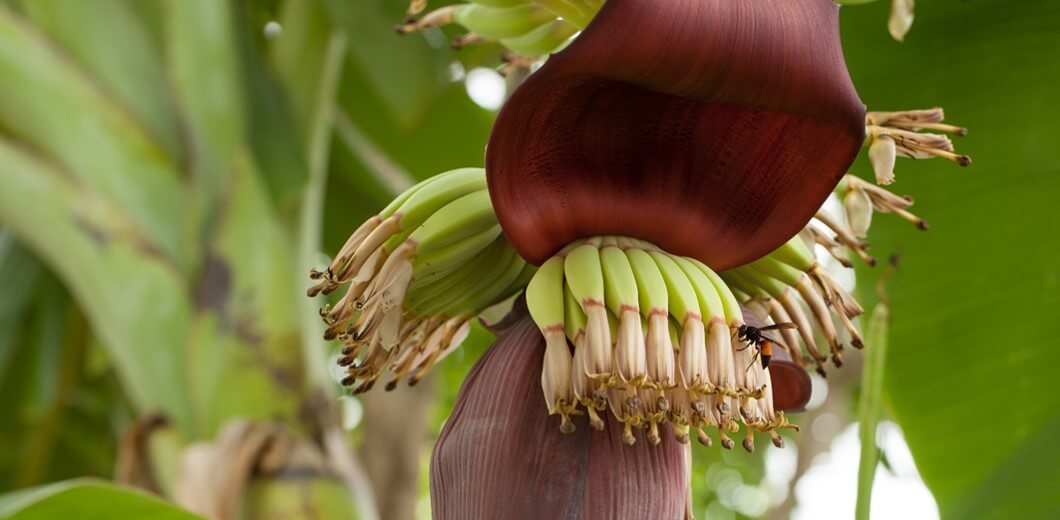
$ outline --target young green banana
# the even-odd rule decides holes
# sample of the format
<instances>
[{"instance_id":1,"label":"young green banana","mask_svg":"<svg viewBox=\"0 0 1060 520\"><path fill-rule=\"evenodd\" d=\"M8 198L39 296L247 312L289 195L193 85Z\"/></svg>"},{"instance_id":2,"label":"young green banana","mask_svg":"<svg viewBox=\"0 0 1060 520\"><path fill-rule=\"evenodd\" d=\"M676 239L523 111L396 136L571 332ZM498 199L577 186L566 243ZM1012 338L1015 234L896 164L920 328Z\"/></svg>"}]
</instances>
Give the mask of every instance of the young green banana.
<instances>
[{"instance_id":1,"label":"young green banana","mask_svg":"<svg viewBox=\"0 0 1060 520\"><path fill-rule=\"evenodd\" d=\"M591 426L597 430L603 430L605 423L597 412L606 408L606 390L600 382L589 376L586 363L587 351L584 340L587 321L580 305L565 284L564 288L565 304L564 309L565 331L569 340L574 347L571 376L571 388L575 399L585 407Z\"/></svg>"},{"instance_id":2,"label":"young green banana","mask_svg":"<svg viewBox=\"0 0 1060 520\"><path fill-rule=\"evenodd\" d=\"M542 6L535 3L528 3L509 7L491 7L475 4L466 4L458 6L453 16L454 21L464 26L470 31L488 39L495 40L518 37L527 34L537 27L555 19L555 14Z\"/></svg>"},{"instance_id":3,"label":"young green banana","mask_svg":"<svg viewBox=\"0 0 1060 520\"><path fill-rule=\"evenodd\" d=\"M577 32L578 28L563 19L557 19L537 27L523 35L517 37L501 39L500 43L518 54L526 56L540 56L559 51Z\"/></svg>"},{"instance_id":4,"label":"young green banana","mask_svg":"<svg viewBox=\"0 0 1060 520\"><path fill-rule=\"evenodd\" d=\"M819 350L809 321L799 304L792 295L792 291L781 282L752 269L738 268L739 273L745 280L769 294L770 297L774 299L782 305L798 328L799 333L807 349L817 365L817 372L824 373L823 363L828 359Z\"/></svg>"},{"instance_id":5,"label":"young green banana","mask_svg":"<svg viewBox=\"0 0 1060 520\"><path fill-rule=\"evenodd\" d=\"M594 244L583 244L570 251L564 259L564 268L566 284L579 303L587 319L585 339L587 349L586 366L590 376L605 381L608 386L612 384L612 338L605 301L605 292L603 274L599 251Z\"/></svg>"},{"instance_id":6,"label":"young green banana","mask_svg":"<svg viewBox=\"0 0 1060 520\"><path fill-rule=\"evenodd\" d=\"M462 291L462 285L479 277L483 271L498 263L498 259L504 255L506 250L512 250L503 237L498 237L486 248L477 253L457 270L450 274L431 283L416 287L416 291L410 291L406 300L406 306L412 311L421 316L430 316L439 311L439 306L447 305L459 299L457 292Z\"/></svg>"},{"instance_id":7,"label":"young green banana","mask_svg":"<svg viewBox=\"0 0 1060 520\"><path fill-rule=\"evenodd\" d=\"M568 433L574 431L574 425L569 416L574 412L575 401L572 389L572 357L568 347L564 323L564 274L565 268L563 258L553 257L544 263L530 282L526 291L527 305L532 318L538 325L546 341L545 357L542 373L542 385L550 414L559 414L561 418L561 431Z\"/></svg>"},{"instance_id":8,"label":"young green banana","mask_svg":"<svg viewBox=\"0 0 1060 520\"><path fill-rule=\"evenodd\" d=\"M800 271L809 271L816 263L816 257L800 236L797 235L766 256L781 262Z\"/></svg>"},{"instance_id":9,"label":"young green banana","mask_svg":"<svg viewBox=\"0 0 1060 520\"><path fill-rule=\"evenodd\" d=\"M860 337L849 319L851 315L842 305L842 296L829 294L827 286L820 284L820 276L823 272L815 262L808 267L808 272L801 271L769 255L739 269L753 271L773 278L797 290L812 312L823 333L829 342L833 355L833 359L837 364L841 364L841 357L839 353L842 349L835 326L829 311L829 306L833 307L838 315L851 333L852 340L860 345ZM819 275L812 278L810 273Z\"/></svg>"},{"instance_id":10,"label":"young green banana","mask_svg":"<svg viewBox=\"0 0 1060 520\"><path fill-rule=\"evenodd\" d=\"M468 0L468 3L494 8L504 8L520 6L531 3L531 0Z\"/></svg>"},{"instance_id":11,"label":"young green banana","mask_svg":"<svg viewBox=\"0 0 1060 520\"><path fill-rule=\"evenodd\" d=\"M486 279L486 283L472 290L471 289L464 291L465 296L462 301L454 305L455 312L467 313L476 315L488 308L509 298L512 294L511 287L513 283L517 282L526 270L528 265L513 249L510 254L506 264L500 264L504 266L496 275ZM526 282L523 282L519 290L526 286Z\"/></svg>"},{"instance_id":12,"label":"young green banana","mask_svg":"<svg viewBox=\"0 0 1060 520\"><path fill-rule=\"evenodd\" d=\"M386 257L416 228L442 207L471 192L485 189L485 179L484 170L477 168L464 168L443 173L415 185L400 195L380 213L361 226L346 242L325 273L313 271L311 278L319 278L323 275L325 279L309 290L311 296L321 292L327 294L357 275L368 259L380 248ZM353 301L358 295L347 298Z\"/></svg>"},{"instance_id":13,"label":"young green banana","mask_svg":"<svg viewBox=\"0 0 1060 520\"><path fill-rule=\"evenodd\" d=\"M478 190L464 195L439 208L408 235L405 241L414 243L417 253L422 254L448 246L492 228L497 225L497 219L493 211L488 191ZM394 238L401 239L401 235Z\"/></svg>"},{"instance_id":14,"label":"young green banana","mask_svg":"<svg viewBox=\"0 0 1060 520\"><path fill-rule=\"evenodd\" d=\"M626 253L616 246L608 246L600 249L600 258L605 285L605 301L612 314L617 315L619 323L614 352L615 369L622 381L637 387L645 386L647 375L645 339L642 325L637 282Z\"/></svg>"},{"instance_id":15,"label":"young green banana","mask_svg":"<svg viewBox=\"0 0 1060 520\"><path fill-rule=\"evenodd\" d=\"M711 381L718 382L718 378L711 378L709 372L708 358L711 350L728 353L731 357L731 348L729 331L724 319L724 309L720 297L709 280L689 259L673 256L673 260L690 282L694 290L705 328L706 342L703 350L693 349L688 352L682 352L679 359L681 369L686 378L693 381L700 381L700 392L705 393L713 393L719 390ZM722 387L722 391L732 391L731 382L727 379L722 382L727 387Z\"/></svg>"},{"instance_id":16,"label":"young green banana","mask_svg":"<svg viewBox=\"0 0 1060 520\"><path fill-rule=\"evenodd\" d=\"M625 252L637 282L640 309L647 322L647 334L645 340L646 362L649 381L655 389L668 390L676 386L674 346L670 332L668 293L664 279L655 262L648 253L640 249L627 249Z\"/></svg>"},{"instance_id":17,"label":"young green banana","mask_svg":"<svg viewBox=\"0 0 1060 520\"><path fill-rule=\"evenodd\" d=\"M707 387L710 391L733 397L740 393L754 392L757 386L748 385L743 373L744 369L734 367L734 358L736 353L731 342L732 336L729 323L726 318L726 304L708 275L709 268L695 260L679 257L675 260L693 284L703 313L703 319L708 323L706 348L702 360L696 359L702 372L702 379L715 382L713 388ZM690 370L697 365L691 365ZM720 403L727 405L726 401Z\"/></svg>"},{"instance_id":18,"label":"young green banana","mask_svg":"<svg viewBox=\"0 0 1060 520\"><path fill-rule=\"evenodd\" d=\"M556 15L576 26L579 30L585 27L595 14L595 10L590 10L586 5L570 0L534 0Z\"/></svg>"},{"instance_id":19,"label":"young green banana","mask_svg":"<svg viewBox=\"0 0 1060 520\"><path fill-rule=\"evenodd\" d=\"M413 261L414 280L411 288L416 288L445 277L458 269L477 253L490 245L502 234L499 225L495 225L486 230L444 247L439 248L429 252L417 254Z\"/></svg>"},{"instance_id":20,"label":"young green banana","mask_svg":"<svg viewBox=\"0 0 1060 520\"><path fill-rule=\"evenodd\" d=\"M678 367L683 387L693 392L705 394L714 390L706 376L706 334L702 314L696 289L680 267L669 255L659 252L649 252L663 277L669 296L669 307L671 314L681 326L681 337L678 352Z\"/></svg>"},{"instance_id":21,"label":"young green banana","mask_svg":"<svg viewBox=\"0 0 1060 520\"><path fill-rule=\"evenodd\" d=\"M433 213L402 242L394 249L362 296L363 305L369 308L373 299L385 293L403 302L407 286L395 286L395 281L411 280L413 273L413 260L417 255L437 250L457 243L464 239L496 226L496 218L492 210L488 193L484 190L478 190L453 200Z\"/></svg>"},{"instance_id":22,"label":"young green banana","mask_svg":"<svg viewBox=\"0 0 1060 520\"><path fill-rule=\"evenodd\" d=\"M740 307L738 299L731 289L717 273L701 262L693 260L692 262L709 281L714 288L721 300L726 323L732 328L737 328L744 323L742 311Z\"/></svg>"}]
</instances>

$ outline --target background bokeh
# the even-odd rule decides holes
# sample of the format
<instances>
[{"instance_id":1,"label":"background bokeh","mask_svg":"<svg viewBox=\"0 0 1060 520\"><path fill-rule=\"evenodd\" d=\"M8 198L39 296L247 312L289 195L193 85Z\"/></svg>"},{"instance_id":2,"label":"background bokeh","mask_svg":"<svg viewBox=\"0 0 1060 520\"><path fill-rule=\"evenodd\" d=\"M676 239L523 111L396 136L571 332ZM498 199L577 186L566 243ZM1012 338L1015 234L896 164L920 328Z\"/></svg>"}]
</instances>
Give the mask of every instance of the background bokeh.
<instances>
[{"instance_id":1,"label":"background bokeh","mask_svg":"<svg viewBox=\"0 0 1060 520\"><path fill-rule=\"evenodd\" d=\"M246 469L245 512L313 517L429 518L426 472L429 451L465 375L492 338L481 328L422 385L355 398L342 396L329 370L335 347L321 342L313 303L304 297L308 267L324 264L352 230L408 183L452 168L480 165L492 120L507 84L497 71L503 49L490 43L452 52L442 30L398 38L393 31L407 4L399 0L0 0L0 404L0 491L21 491L0 497L0 517L41 517L49 510L20 510L28 488L89 475L145 487L173 500L195 494L185 479L221 467ZM901 265L885 282L892 308L884 380L885 417L874 507L879 518L1060 518L1060 449L1052 439L1060 426L1060 393L1050 384L1060 311L1060 158L1056 129L1060 108L1060 3L1053 0L939 0L917 4L914 27L901 44L887 33L888 1L842 8L843 43L851 74L865 103L875 111L945 106L948 120L971 129L956 145L976 162L965 170L940 160L898 162L896 191L916 196L914 210L932 224L925 233L894 217L877 216L871 231L875 256L901 255ZM755 455L697 448L693 476L697 514L705 518L848 518L854 511L860 356L851 354L848 366L817 382L818 395L783 451L761 448ZM87 487L64 483L44 491L134 515L144 497L96 483ZM210 453L210 447L266 453L279 439L291 448L266 463ZM872 309L879 269L858 268L857 292ZM208 454L189 469L177 461L191 447ZM853 171L872 176L863 157ZM284 478L293 467L308 478Z\"/></svg>"}]
</instances>

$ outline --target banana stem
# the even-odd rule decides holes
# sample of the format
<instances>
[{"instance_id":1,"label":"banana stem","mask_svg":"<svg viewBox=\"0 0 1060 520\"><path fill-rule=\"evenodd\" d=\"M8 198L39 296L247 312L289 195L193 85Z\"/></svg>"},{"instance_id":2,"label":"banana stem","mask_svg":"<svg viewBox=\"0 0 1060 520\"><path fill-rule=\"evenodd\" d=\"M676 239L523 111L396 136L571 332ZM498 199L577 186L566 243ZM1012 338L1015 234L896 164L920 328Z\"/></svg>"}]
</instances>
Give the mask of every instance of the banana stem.
<instances>
[{"instance_id":1,"label":"banana stem","mask_svg":"<svg viewBox=\"0 0 1060 520\"><path fill-rule=\"evenodd\" d=\"M407 171L394 161L358 127L354 124L345 111L340 107L335 108L335 127L339 137L353 155L359 159L371 175L393 195L407 190L415 184L415 180Z\"/></svg>"},{"instance_id":2,"label":"banana stem","mask_svg":"<svg viewBox=\"0 0 1060 520\"><path fill-rule=\"evenodd\" d=\"M320 89L318 93L316 113L307 146L310 170L305 195L299 217L298 253L302 269L298 269L298 282L296 287L302 287L302 274L311 270L316 264L316 257L321 248L324 194L327 181L327 166L331 137L335 97L347 48L346 34L334 31L330 36L321 75ZM301 318L299 322L304 369L311 386L329 396L335 396L335 385L331 383L326 360L327 349L322 338L322 330L317 309L319 305L315 298L306 298L296 295L301 307Z\"/></svg>"},{"instance_id":3,"label":"banana stem","mask_svg":"<svg viewBox=\"0 0 1060 520\"><path fill-rule=\"evenodd\" d=\"M884 377L888 330L889 326L889 305L881 300L873 311L869 324L868 336L872 348L866 352L863 367L862 387L859 403L859 433L861 448L858 475L858 489L856 505L856 519L861 520L869 520L871 496L875 472L879 458L879 452L876 440L877 428L882 408L882 385Z\"/></svg>"}]
</instances>

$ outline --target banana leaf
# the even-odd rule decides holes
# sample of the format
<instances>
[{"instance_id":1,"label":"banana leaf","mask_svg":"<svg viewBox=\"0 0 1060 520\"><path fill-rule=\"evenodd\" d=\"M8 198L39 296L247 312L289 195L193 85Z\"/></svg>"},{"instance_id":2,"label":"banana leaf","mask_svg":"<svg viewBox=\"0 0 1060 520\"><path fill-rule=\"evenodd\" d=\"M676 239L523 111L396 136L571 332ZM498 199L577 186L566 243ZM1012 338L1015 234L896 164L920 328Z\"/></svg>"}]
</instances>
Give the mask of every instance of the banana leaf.
<instances>
[{"instance_id":1,"label":"banana leaf","mask_svg":"<svg viewBox=\"0 0 1060 520\"><path fill-rule=\"evenodd\" d=\"M966 170L941 160L898 162L895 191L916 197L913 210L932 224L925 235L897 218L877 217L870 235L877 258L900 253L902 265L888 284L892 305L892 324L884 378L887 409L903 429L922 476L937 499L943 518L1054 518L1060 515L1060 474L1055 468L1060 449L1051 439L1060 423L1060 394L1053 385L1052 363L1058 343L1053 325L1060 320L1060 203L1060 149L1052 144L1055 120L1060 114L1055 88L1060 81L1060 31L1060 4L1047 0L965 2L949 0L917 3L915 24L903 43L892 42L886 30L887 2L842 9L845 51L855 83L870 109L887 110L944 106L948 121L970 128L970 134L954 144L976 162ZM859 272L859 286L867 297L874 291L873 269ZM872 172L865 162L856 171Z\"/></svg>"}]
</instances>

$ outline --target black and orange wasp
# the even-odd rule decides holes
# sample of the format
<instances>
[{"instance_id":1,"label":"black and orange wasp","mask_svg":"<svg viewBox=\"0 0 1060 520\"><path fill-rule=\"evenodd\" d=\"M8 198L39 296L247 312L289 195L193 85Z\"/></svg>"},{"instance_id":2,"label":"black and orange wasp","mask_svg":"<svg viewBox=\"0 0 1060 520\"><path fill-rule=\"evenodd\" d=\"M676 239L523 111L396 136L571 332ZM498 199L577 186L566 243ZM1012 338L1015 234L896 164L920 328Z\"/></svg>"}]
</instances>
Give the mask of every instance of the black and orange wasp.
<instances>
[{"instance_id":1,"label":"black and orange wasp","mask_svg":"<svg viewBox=\"0 0 1060 520\"><path fill-rule=\"evenodd\" d=\"M780 323L762 327L756 327L748 325L741 325L737 330L736 335L737 339L748 344L742 348L750 346L754 346L756 350L756 358L760 359L762 368L767 370L772 356L772 349L774 345L782 347L784 345L762 333L773 330L792 329L797 329L797 324L788 322L790 323Z\"/></svg>"}]
</instances>

